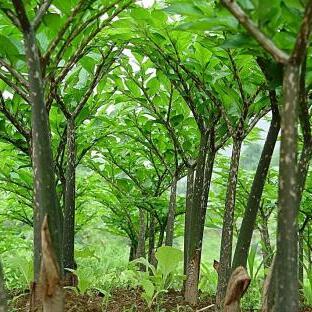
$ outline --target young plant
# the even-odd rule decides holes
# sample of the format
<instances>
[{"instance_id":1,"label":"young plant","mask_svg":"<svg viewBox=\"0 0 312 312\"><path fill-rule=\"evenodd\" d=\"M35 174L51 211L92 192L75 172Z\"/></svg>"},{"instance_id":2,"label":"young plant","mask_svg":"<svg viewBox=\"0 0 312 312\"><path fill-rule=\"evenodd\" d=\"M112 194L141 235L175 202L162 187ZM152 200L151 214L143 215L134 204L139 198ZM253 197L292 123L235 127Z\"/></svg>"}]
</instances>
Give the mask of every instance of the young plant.
<instances>
[{"instance_id":1,"label":"young plant","mask_svg":"<svg viewBox=\"0 0 312 312\"><path fill-rule=\"evenodd\" d=\"M177 268L179 264L183 259L183 252L173 247L167 246L163 246L158 249L155 255L158 263L157 268L150 264L146 259L142 258L134 260L133 263L138 264L143 264L146 268L146 272L138 272L138 277L136 285L143 288L143 292L142 297L146 302L150 310L151 306L155 303L162 293L166 292L172 285L174 280L178 276L175 274Z\"/></svg>"}]
</instances>

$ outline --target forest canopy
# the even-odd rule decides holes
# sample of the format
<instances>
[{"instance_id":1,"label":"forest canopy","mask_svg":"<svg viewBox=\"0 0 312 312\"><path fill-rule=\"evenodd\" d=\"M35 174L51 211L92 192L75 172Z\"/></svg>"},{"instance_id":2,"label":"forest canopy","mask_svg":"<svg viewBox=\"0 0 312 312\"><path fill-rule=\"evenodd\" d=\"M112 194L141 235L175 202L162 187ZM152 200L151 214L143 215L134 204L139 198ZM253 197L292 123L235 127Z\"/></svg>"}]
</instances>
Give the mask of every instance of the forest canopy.
<instances>
[{"instance_id":1,"label":"forest canopy","mask_svg":"<svg viewBox=\"0 0 312 312\"><path fill-rule=\"evenodd\" d=\"M152 311L270 311L279 312L310 311L312 304L312 176L309 166L312 155L312 140L310 110L312 89L310 38L312 23L312 0L158 0L154 1L114 0L0 0L0 303L0 311L56 311Z\"/></svg>"}]
</instances>

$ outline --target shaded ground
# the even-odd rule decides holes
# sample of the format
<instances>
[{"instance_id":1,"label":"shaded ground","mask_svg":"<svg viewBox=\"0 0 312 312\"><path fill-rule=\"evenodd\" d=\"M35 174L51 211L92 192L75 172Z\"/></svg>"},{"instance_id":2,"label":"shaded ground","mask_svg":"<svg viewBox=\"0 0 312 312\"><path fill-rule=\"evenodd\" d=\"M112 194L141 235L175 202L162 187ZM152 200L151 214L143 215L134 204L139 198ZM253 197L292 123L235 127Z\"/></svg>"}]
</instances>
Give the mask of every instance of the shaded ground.
<instances>
[{"instance_id":1,"label":"shaded ground","mask_svg":"<svg viewBox=\"0 0 312 312\"><path fill-rule=\"evenodd\" d=\"M149 311L162 312L168 311L175 312L190 312L197 311L212 304L214 299L205 299L200 302L197 307L193 308L185 305L181 292L171 290L167 293L159 300L158 304L153 306L152 309L148 309L147 305L141 297L141 291L137 289L118 289L112 293L112 294L109 298L105 298L99 294L86 295L78 294L76 292L68 290L65 296L65 311L68 312L141 312ZM10 312L16 312L22 311L24 312L29 311L29 294L13 295L15 297L11 303ZM312 312L312 307L308 307L300 311L302 312ZM213 311L213 309L209 309L205 311ZM251 310L245 312L253 312Z\"/></svg>"}]
</instances>

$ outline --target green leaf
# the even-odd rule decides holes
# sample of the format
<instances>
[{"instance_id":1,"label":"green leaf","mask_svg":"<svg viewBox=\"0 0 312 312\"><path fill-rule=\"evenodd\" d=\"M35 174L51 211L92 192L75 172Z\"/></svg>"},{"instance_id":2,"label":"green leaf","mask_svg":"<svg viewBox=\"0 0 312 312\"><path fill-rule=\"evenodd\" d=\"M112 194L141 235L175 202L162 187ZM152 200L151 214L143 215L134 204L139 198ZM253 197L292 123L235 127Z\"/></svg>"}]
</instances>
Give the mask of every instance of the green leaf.
<instances>
[{"instance_id":1,"label":"green leaf","mask_svg":"<svg viewBox=\"0 0 312 312\"><path fill-rule=\"evenodd\" d=\"M168 246L163 246L159 248L158 249L155 255L157 260L158 260L158 267L159 269L165 277L175 270L179 262L183 261L183 252L180 250L176 248Z\"/></svg>"},{"instance_id":2,"label":"green leaf","mask_svg":"<svg viewBox=\"0 0 312 312\"><path fill-rule=\"evenodd\" d=\"M178 26L177 29L182 30L208 31L225 30L236 30L238 26L238 22L237 21L234 17L230 16L221 16L219 17L203 18L196 20L198 21L184 23Z\"/></svg>"},{"instance_id":3,"label":"green leaf","mask_svg":"<svg viewBox=\"0 0 312 312\"><path fill-rule=\"evenodd\" d=\"M15 45L13 43L10 38L7 37L3 35L0 35L0 56L8 58L11 62L12 61L18 56L19 56L19 51Z\"/></svg>"},{"instance_id":4,"label":"green leaf","mask_svg":"<svg viewBox=\"0 0 312 312\"><path fill-rule=\"evenodd\" d=\"M177 14L191 16L199 17L200 16L204 16L204 14L198 7L193 4L189 2L178 2L180 3L173 4L166 8L164 10L169 13L173 14Z\"/></svg>"},{"instance_id":5,"label":"green leaf","mask_svg":"<svg viewBox=\"0 0 312 312\"><path fill-rule=\"evenodd\" d=\"M250 48L257 47L258 45L256 41L250 36L248 34L244 34L243 32L243 34L239 34L231 36L228 36L226 40L219 46L224 49L239 48Z\"/></svg>"}]
</instances>

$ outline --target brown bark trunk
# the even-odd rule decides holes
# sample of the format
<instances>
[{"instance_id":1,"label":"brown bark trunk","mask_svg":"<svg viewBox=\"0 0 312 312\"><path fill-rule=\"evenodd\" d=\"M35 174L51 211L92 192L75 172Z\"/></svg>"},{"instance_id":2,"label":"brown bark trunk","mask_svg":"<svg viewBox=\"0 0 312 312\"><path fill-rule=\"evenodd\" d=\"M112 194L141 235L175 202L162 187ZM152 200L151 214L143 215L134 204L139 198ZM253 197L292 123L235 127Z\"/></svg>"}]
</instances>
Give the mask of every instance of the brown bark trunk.
<instances>
[{"instance_id":1,"label":"brown bark trunk","mask_svg":"<svg viewBox=\"0 0 312 312\"><path fill-rule=\"evenodd\" d=\"M297 140L297 114L299 94L299 87L300 67L291 63L285 67L284 75L283 88L284 102L281 121L281 139L280 158L279 181L279 204L278 219L277 242L276 264L275 267L277 271L277 283L276 312L292 312L298 310L298 250L297 223L298 199L297 173L296 166Z\"/></svg>"},{"instance_id":2,"label":"brown bark trunk","mask_svg":"<svg viewBox=\"0 0 312 312\"><path fill-rule=\"evenodd\" d=\"M261 224L258 226L261 238L262 249L263 261L264 269L268 269L271 267L273 255L273 250L271 245L268 227L268 223L267 220L262 220Z\"/></svg>"},{"instance_id":3,"label":"brown bark trunk","mask_svg":"<svg viewBox=\"0 0 312 312\"><path fill-rule=\"evenodd\" d=\"M233 140L233 146L232 153L228 183L225 206L225 211L223 221L223 225L221 242L220 259L220 265L218 273L217 301L217 306L222 306L225 297L227 286L228 281L231 274L232 249L233 237L234 214L236 191L238 171L239 167L239 163L242 140L239 138Z\"/></svg>"},{"instance_id":4,"label":"brown bark trunk","mask_svg":"<svg viewBox=\"0 0 312 312\"><path fill-rule=\"evenodd\" d=\"M150 263L155 266L157 265L157 262L155 256L155 217L153 213L150 213L149 232L149 242L148 259L149 263Z\"/></svg>"},{"instance_id":5,"label":"brown bark trunk","mask_svg":"<svg viewBox=\"0 0 312 312\"><path fill-rule=\"evenodd\" d=\"M304 301L304 268L303 264L304 260L304 243L303 232L299 232L299 257L298 270L299 288L299 294L300 304L303 305Z\"/></svg>"},{"instance_id":6,"label":"brown bark trunk","mask_svg":"<svg viewBox=\"0 0 312 312\"><path fill-rule=\"evenodd\" d=\"M32 163L34 175L34 201L35 205L34 210L34 278L37 283L40 274L41 254L41 227L44 217L48 214L49 226L53 246L58 264L62 269L62 252L61 213L58 205L56 193L54 169L51 146L50 129L48 115L45 103L44 94L44 85L40 62L39 52L36 41L35 31L29 21L23 3L17 0L13 0L13 5L20 23L23 34L28 70L29 94L32 105Z\"/></svg>"},{"instance_id":7,"label":"brown bark trunk","mask_svg":"<svg viewBox=\"0 0 312 312\"><path fill-rule=\"evenodd\" d=\"M141 207L139 210L139 223L140 225L138 237L138 243L137 245L135 258L145 257L145 247L146 229L146 219L145 212Z\"/></svg>"},{"instance_id":8,"label":"brown bark trunk","mask_svg":"<svg viewBox=\"0 0 312 312\"><path fill-rule=\"evenodd\" d=\"M191 168L188 168L187 179L186 201L185 221L184 234L184 275L186 275L188 259L189 250L189 246L190 230L191 232L190 225L190 218L192 207L193 191L194 181L194 177L195 171L193 167L189 167Z\"/></svg>"},{"instance_id":9,"label":"brown bark trunk","mask_svg":"<svg viewBox=\"0 0 312 312\"><path fill-rule=\"evenodd\" d=\"M168 214L166 230L166 234L165 245L168 246L172 246L173 244L174 230L174 226L176 207L176 194L177 190L178 176L175 174L172 181L170 196Z\"/></svg>"},{"instance_id":10,"label":"brown bark trunk","mask_svg":"<svg viewBox=\"0 0 312 312\"><path fill-rule=\"evenodd\" d=\"M272 114L272 118L269 130L267 136L260 158L248 198L247 206L245 210L236 245L233 261L233 268L240 266L240 265L246 267L248 255L252 238L254 228L261 198L274 149L280 128L280 118L277 106L277 101L275 97L275 92L271 92Z\"/></svg>"},{"instance_id":11,"label":"brown bark trunk","mask_svg":"<svg viewBox=\"0 0 312 312\"><path fill-rule=\"evenodd\" d=\"M63 289L61 285L61 274L55 255L49 231L47 216L46 216L43 222L42 227L42 231L41 235L42 241L42 261L40 277L40 284L43 308L43 312L64 312L64 298Z\"/></svg>"},{"instance_id":12,"label":"brown bark trunk","mask_svg":"<svg viewBox=\"0 0 312 312\"><path fill-rule=\"evenodd\" d=\"M189 232L187 233L189 236L187 240L188 246L188 260L186 273L185 290L184 294L186 302L195 305L198 299L198 284L200 265L200 247L202 238L199 237L201 232L200 227L201 214L202 200L204 181L205 165L206 161L208 138L208 133L202 133L197 161L196 169L191 210L189 215L188 226Z\"/></svg>"},{"instance_id":13,"label":"brown bark trunk","mask_svg":"<svg viewBox=\"0 0 312 312\"><path fill-rule=\"evenodd\" d=\"M75 123L73 119L69 119L67 126L67 158L66 181L64 199L64 203L63 238L63 242L64 268L75 269L74 250L75 226L75 187L76 155L75 128ZM71 273L69 272L65 272L65 275Z\"/></svg>"}]
</instances>

